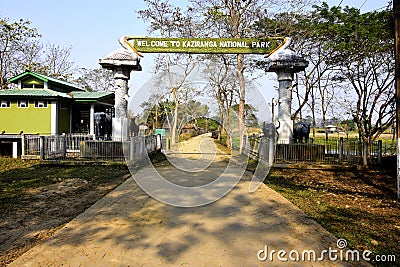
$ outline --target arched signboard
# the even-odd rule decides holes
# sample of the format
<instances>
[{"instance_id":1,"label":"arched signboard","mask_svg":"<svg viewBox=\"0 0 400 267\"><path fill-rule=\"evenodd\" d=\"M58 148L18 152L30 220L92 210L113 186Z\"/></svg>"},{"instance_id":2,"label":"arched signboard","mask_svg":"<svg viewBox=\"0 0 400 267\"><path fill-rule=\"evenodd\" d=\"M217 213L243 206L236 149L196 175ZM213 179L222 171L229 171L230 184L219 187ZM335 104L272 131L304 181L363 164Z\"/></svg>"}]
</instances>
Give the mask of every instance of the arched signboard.
<instances>
[{"instance_id":1,"label":"arched signboard","mask_svg":"<svg viewBox=\"0 0 400 267\"><path fill-rule=\"evenodd\" d=\"M170 38L134 37L123 37L118 40L125 49L132 50L140 57L144 53L175 53L198 54L260 54L268 56L276 51L280 48L284 49L290 42L284 37L276 38ZM179 207L193 207L202 206L213 202L221 198L231 191L243 176L246 170L247 158L242 158L239 160L229 161L228 165L225 170L221 171L217 178L211 182L200 186L184 186L173 183L167 179L150 164L150 168L146 168L146 172L140 173L135 172L134 179L139 186L152 197L164 203ZM180 158L174 154L175 159L170 161L175 168L188 172L198 172L206 169L214 160L216 148L210 145L215 145L214 141L209 142L200 142L200 146L210 147L215 149L212 153L203 153L200 159L201 164L196 164L183 157ZM268 161L264 160L262 164L258 164L249 186L249 192L255 191L262 183L271 166L272 159L268 159ZM272 142L268 143L269 150L268 157L273 154L274 145L275 139L271 138ZM131 99L141 99L135 95L140 95L140 88ZM266 151L267 143L261 151ZM262 103L263 107L267 106L267 103ZM125 152L130 149L124 149Z\"/></svg>"},{"instance_id":2,"label":"arched signboard","mask_svg":"<svg viewBox=\"0 0 400 267\"><path fill-rule=\"evenodd\" d=\"M125 37L125 41L138 55L143 56L139 53L179 53L202 54L260 54L269 55L285 43L287 39L280 37L256 38L162 38L140 37Z\"/></svg>"}]
</instances>

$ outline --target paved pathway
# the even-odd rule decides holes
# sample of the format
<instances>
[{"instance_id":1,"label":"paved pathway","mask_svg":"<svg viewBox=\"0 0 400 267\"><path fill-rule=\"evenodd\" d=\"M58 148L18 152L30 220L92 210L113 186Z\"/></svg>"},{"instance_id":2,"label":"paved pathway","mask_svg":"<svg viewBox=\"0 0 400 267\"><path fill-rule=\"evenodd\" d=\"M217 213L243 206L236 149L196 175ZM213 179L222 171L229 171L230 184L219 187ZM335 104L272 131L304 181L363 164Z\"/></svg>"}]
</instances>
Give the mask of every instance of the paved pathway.
<instances>
[{"instance_id":1,"label":"paved pathway","mask_svg":"<svg viewBox=\"0 0 400 267\"><path fill-rule=\"evenodd\" d=\"M247 193L251 174L245 173L244 177L230 193L218 201L205 206L192 208L180 208L164 204L152 198L142 191L132 177L57 232L54 237L33 248L9 266L228 266L349 266L340 262L290 262L280 262L274 252L272 261L270 257L265 261L259 260L257 254L262 258L266 254L258 252L267 246L269 256L272 251L284 250L288 253L292 250L297 250L300 254L305 250L315 250L318 258L320 252L330 248L337 249L335 238L280 195L263 184L255 193ZM186 185L201 185L218 175L226 164L226 155L218 151L218 155L205 171L190 174L174 169L170 166L158 168L160 172L172 181ZM185 143L183 152L198 150L198 142L209 137L201 136ZM150 175L149 168L145 168L139 171L141 175ZM194 159L199 156L195 154L183 154Z\"/></svg>"}]
</instances>

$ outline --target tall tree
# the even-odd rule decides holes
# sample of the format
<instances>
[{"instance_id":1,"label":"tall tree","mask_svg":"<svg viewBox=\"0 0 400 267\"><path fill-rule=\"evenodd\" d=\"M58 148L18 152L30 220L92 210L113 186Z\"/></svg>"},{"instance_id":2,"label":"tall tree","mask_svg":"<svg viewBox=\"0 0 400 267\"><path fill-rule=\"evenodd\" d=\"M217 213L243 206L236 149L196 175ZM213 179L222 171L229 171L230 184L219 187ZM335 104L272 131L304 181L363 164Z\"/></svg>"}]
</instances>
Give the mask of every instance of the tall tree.
<instances>
[{"instance_id":1,"label":"tall tree","mask_svg":"<svg viewBox=\"0 0 400 267\"><path fill-rule=\"evenodd\" d=\"M316 11L310 10L308 12L302 13L296 13L292 12L276 14L272 17L265 18L255 23L255 31L263 35L272 35L277 34L286 36L290 36L293 40L293 49L299 54L309 61L309 67L303 72L296 74L296 82L292 89L295 96L297 106L293 104L293 111L292 116L293 120L302 119L302 113L307 106L309 107L313 116L313 122L315 126L317 112L325 115L328 107L326 100L331 99L324 97L329 94L331 89L327 84L329 84L329 75L335 69L335 65L327 63L330 56L324 45L328 41L326 37L317 30L320 23L320 16ZM262 61L258 61L255 65L265 70L266 64ZM319 106L320 111L316 110Z\"/></svg>"},{"instance_id":2,"label":"tall tree","mask_svg":"<svg viewBox=\"0 0 400 267\"><path fill-rule=\"evenodd\" d=\"M4 89L7 85L7 80L10 76L14 75L13 70L11 66L15 59L20 56L21 48L25 47L29 43L33 40L39 38L40 36L36 28L31 28L31 21L26 21L22 19L16 22L11 22L7 19L0 19L0 84L1 88L0 89Z\"/></svg>"},{"instance_id":3,"label":"tall tree","mask_svg":"<svg viewBox=\"0 0 400 267\"><path fill-rule=\"evenodd\" d=\"M321 7L316 7L321 17L321 32L331 41L326 44L331 56L329 61L338 66L336 80L340 80L347 85L347 90L352 90L355 98L350 110L357 126L360 140L364 143L363 164L367 165L367 154L371 145L386 129L392 125L395 118L394 105L394 53L393 49L394 43L393 15L391 10L375 11L362 14L359 9L346 7L342 10L339 6L330 8L325 2Z\"/></svg>"},{"instance_id":4,"label":"tall tree","mask_svg":"<svg viewBox=\"0 0 400 267\"><path fill-rule=\"evenodd\" d=\"M292 36L295 42L295 50L305 57L310 63L304 74L304 91L297 90L299 97L299 107L294 113L295 117L308 102L314 114L314 107L320 107L322 116L325 116L339 98L346 94L347 105L343 105L335 112L351 113L359 131L359 139L365 143L365 151L367 152L370 145L381 133L391 125L394 119L392 90L394 78L393 73L394 60L393 51L392 11L388 10L369 12L363 14L356 8L329 7L325 2L319 6L314 6L310 13L303 14L289 15L285 13L278 15L266 22L259 24L257 30L262 31L277 32ZM284 22L288 18L294 18L290 21L292 26L288 27ZM364 153L364 164L367 164L366 153ZM350 109L345 111L346 106Z\"/></svg>"}]
</instances>

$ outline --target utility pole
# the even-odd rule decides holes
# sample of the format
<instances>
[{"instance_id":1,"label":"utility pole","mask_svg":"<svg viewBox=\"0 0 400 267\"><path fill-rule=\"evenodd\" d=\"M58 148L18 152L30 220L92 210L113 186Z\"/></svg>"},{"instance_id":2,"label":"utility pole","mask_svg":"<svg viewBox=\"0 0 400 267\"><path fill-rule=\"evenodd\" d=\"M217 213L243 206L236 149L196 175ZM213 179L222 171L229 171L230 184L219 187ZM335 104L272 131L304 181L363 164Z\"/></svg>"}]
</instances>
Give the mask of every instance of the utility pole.
<instances>
[{"instance_id":1,"label":"utility pole","mask_svg":"<svg viewBox=\"0 0 400 267\"><path fill-rule=\"evenodd\" d=\"M400 0L394 0L393 3L394 18L395 24L395 81L396 93L395 97L396 103L396 144L397 166L397 195L400 200L400 125L399 121L400 117Z\"/></svg>"}]
</instances>

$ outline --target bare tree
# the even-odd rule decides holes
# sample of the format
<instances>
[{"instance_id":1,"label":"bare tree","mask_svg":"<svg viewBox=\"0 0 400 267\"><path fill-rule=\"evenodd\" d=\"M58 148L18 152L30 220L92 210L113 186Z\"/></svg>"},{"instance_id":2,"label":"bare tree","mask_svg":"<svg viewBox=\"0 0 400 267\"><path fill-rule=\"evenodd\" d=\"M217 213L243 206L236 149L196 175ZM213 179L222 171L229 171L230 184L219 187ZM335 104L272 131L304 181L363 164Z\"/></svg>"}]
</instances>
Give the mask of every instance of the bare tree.
<instances>
[{"instance_id":1,"label":"bare tree","mask_svg":"<svg viewBox=\"0 0 400 267\"><path fill-rule=\"evenodd\" d=\"M12 75L17 75L22 72L26 70L35 71L41 73L46 73L46 66L42 62L42 57L44 53L43 44L39 39L32 39L34 40L29 40L22 46L16 47L12 63L11 61L12 71Z\"/></svg>"},{"instance_id":2,"label":"bare tree","mask_svg":"<svg viewBox=\"0 0 400 267\"><path fill-rule=\"evenodd\" d=\"M112 72L108 70L100 68L94 69L90 69L83 68L79 69L80 76L75 81L79 86L89 91L114 91L114 78Z\"/></svg>"},{"instance_id":3,"label":"bare tree","mask_svg":"<svg viewBox=\"0 0 400 267\"><path fill-rule=\"evenodd\" d=\"M153 33L155 32L164 37L172 37L170 36L180 37L185 36L190 37L196 27L193 26L192 15L192 11L189 7L184 13L180 7L175 7L167 1L149 0L144 0L148 7L149 8L138 11L139 17L144 20L150 22L149 33ZM166 73L171 91L175 102L174 109L173 125L171 131L171 144L174 145L177 140L177 132L179 108L179 91L184 84L189 74L191 73L195 66L195 58L191 55L174 55L166 54L158 57L155 69L157 71L163 71ZM173 73L171 70L172 67L176 67L180 68L180 73Z\"/></svg>"},{"instance_id":4,"label":"bare tree","mask_svg":"<svg viewBox=\"0 0 400 267\"><path fill-rule=\"evenodd\" d=\"M213 56L208 58L205 62L206 68L205 66L204 74L210 82L210 86L211 96L217 99L220 117L223 129L220 124L219 131L219 140L222 130L224 130L227 135L227 147L232 149L232 131L233 133L232 125L233 121L231 116L232 106L235 104L239 94L237 78L235 74L233 58L223 55L219 56Z\"/></svg>"},{"instance_id":5,"label":"bare tree","mask_svg":"<svg viewBox=\"0 0 400 267\"><path fill-rule=\"evenodd\" d=\"M252 23L266 13L266 6L269 1L265 1L249 0L245 1L235 0L208 0L204 1L200 0L191 0L191 1L200 14L206 14L203 18L207 31L203 34L212 36L218 33L218 37L228 37L239 38L248 37L252 35L251 29ZM236 66L239 89L239 99L238 124L240 143L240 150L242 149L244 130L245 115L244 111L246 95L246 87L244 74L245 68L245 58L243 54L238 54L236 58Z\"/></svg>"},{"instance_id":6,"label":"bare tree","mask_svg":"<svg viewBox=\"0 0 400 267\"><path fill-rule=\"evenodd\" d=\"M72 73L72 68L74 64L70 58L72 47L60 47L59 45L49 44L46 47L45 57L43 63L47 68L47 75L65 79L67 80L71 77Z\"/></svg>"}]
</instances>

